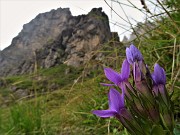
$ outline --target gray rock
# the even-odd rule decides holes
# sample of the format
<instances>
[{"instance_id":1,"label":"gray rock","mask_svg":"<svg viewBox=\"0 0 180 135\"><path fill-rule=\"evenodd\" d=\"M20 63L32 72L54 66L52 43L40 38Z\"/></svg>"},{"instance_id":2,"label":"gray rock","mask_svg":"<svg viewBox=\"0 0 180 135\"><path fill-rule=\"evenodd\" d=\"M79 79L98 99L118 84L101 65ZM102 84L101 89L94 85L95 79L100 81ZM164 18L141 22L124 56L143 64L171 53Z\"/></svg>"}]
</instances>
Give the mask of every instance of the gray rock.
<instances>
[{"instance_id":1,"label":"gray rock","mask_svg":"<svg viewBox=\"0 0 180 135\"><path fill-rule=\"evenodd\" d=\"M28 96L29 94L28 90L24 89L19 89L17 90L13 93L14 97L18 99L23 98Z\"/></svg>"},{"instance_id":2,"label":"gray rock","mask_svg":"<svg viewBox=\"0 0 180 135\"><path fill-rule=\"evenodd\" d=\"M102 12L102 8L95 8L90 11L87 15L73 16L68 8L59 8L56 10L52 10L49 12L43 13L38 15L32 20L28 23L24 25L21 31L12 41L11 45L2 51L0 51L0 76L3 76L19 74L29 73L33 72L36 68L47 68L64 63L77 67L85 63L91 56L91 52L97 50L99 46L108 41L111 37L108 18L106 14Z\"/></svg>"},{"instance_id":3,"label":"gray rock","mask_svg":"<svg viewBox=\"0 0 180 135\"><path fill-rule=\"evenodd\" d=\"M147 21L143 23L141 22L137 23L137 25L138 26L134 27L134 31L130 34L130 36L128 40L125 40L127 41L123 43L125 43L130 42L136 39L137 37L138 36L142 41L144 38L148 38L153 35L149 35L151 34L149 31L153 30L156 26L154 23Z\"/></svg>"}]
</instances>

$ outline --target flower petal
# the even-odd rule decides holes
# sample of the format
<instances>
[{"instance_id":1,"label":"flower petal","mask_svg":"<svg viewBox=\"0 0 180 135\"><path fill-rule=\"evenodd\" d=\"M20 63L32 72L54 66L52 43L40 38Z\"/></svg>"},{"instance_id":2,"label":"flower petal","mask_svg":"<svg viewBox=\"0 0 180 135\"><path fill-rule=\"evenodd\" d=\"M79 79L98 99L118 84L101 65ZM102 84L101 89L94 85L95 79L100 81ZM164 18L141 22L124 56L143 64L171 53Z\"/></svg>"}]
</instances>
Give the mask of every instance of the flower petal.
<instances>
[{"instance_id":1,"label":"flower petal","mask_svg":"<svg viewBox=\"0 0 180 135\"><path fill-rule=\"evenodd\" d=\"M134 60L140 61L144 60L143 59L141 52L132 44L131 46L130 44L130 48L133 58L134 63L136 61Z\"/></svg>"},{"instance_id":2,"label":"flower petal","mask_svg":"<svg viewBox=\"0 0 180 135\"><path fill-rule=\"evenodd\" d=\"M104 68L104 71L106 76L109 80L117 85L118 83L122 81L120 74L110 68Z\"/></svg>"},{"instance_id":3,"label":"flower petal","mask_svg":"<svg viewBox=\"0 0 180 135\"><path fill-rule=\"evenodd\" d=\"M134 81L137 82L142 80L141 77L142 79L141 75L142 76L140 67L139 66L137 62L134 62L133 67L133 71Z\"/></svg>"},{"instance_id":4,"label":"flower petal","mask_svg":"<svg viewBox=\"0 0 180 135\"><path fill-rule=\"evenodd\" d=\"M126 59L123 61L123 62L121 70L121 76L122 80L125 80L129 78L130 72L130 65Z\"/></svg>"},{"instance_id":5,"label":"flower petal","mask_svg":"<svg viewBox=\"0 0 180 135\"><path fill-rule=\"evenodd\" d=\"M103 118L112 117L116 115L116 111L108 110L95 110L93 111L92 112L92 113L98 116Z\"/></svg>"},{"instance_id":6,"label":"flower petal","mask_svg":"<svg viewBox=\"0 0 180 135\"><path fill-rule=\"evenodd\" d=\"M152 77L155 83L158 84L164 84L165 86L166 81L166 77L164 69L156 63L154 67L154 73L152 73Z\"/></svg>"},{"instance_id":7,"label":"flower petal","mask_svg":"<svg viewBox=\"0 0 180 135\"><path fill-rule=\"evenodd\" d=\"M126 56L127 60L129 63L130 64L134 63L133 62L133 56L130 49L128 48L126 48Z\"/></svg>"},{"instance_id":8,"label":"flower petal","mask_svg":"<svg viewBox=\"0 0 180 135\"><path fill-rule=\"evenodd\" d=\"M109 100L109 106L110 110L114 110L119 113L120 110L125 107L124 100L124 94L120 94L116 89L112 88L111 88L108 96Z\"/></svg>"}]
</instances>

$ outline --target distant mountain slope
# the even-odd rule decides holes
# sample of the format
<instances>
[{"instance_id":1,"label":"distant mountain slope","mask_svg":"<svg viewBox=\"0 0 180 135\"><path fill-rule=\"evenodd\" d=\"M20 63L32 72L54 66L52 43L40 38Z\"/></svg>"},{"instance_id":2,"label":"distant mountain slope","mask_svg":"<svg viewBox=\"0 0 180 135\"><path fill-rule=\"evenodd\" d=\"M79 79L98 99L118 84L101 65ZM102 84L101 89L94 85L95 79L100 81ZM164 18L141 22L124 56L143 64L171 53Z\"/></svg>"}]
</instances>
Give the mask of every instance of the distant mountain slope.
<instances>
[{"instance_id":1,"label":"distant mountain slope","mask_svg":"<svg viewBox=\"0 0 180 135\"><path fill-rule=\"evenodd\" d=\"M77 67L81 65L89 59L92 51L96 50L100 45L106 42L111 38L111 34L109 26L109 21L107 16L103 11L102 13L102 8L95 8L90 11L87 15L73 16L68 8L59 8L56 10L52 10L49 12L43 13L38 15L32 20L28 23L24 25L22 31L12 41L11 45L2 51L0 53L0 76L5 76L10 75L21 74L31 72L36 68L48 68L63 63Z\"/></svg>"}]
</instances>

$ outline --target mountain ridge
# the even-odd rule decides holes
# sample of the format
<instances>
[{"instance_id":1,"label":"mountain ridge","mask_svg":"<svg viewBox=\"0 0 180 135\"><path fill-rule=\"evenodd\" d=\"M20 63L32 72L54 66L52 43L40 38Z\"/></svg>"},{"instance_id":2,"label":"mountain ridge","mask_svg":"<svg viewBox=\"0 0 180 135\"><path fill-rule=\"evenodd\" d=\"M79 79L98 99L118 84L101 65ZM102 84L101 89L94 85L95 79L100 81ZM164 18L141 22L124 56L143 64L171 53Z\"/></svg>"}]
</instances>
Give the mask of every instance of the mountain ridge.
<instances>
[{"instance_id":1,"label":"mountain ridge","mask_svg":"<svg viewBox=\"0 0 180 135\"><path fill-rule=\"evenodd\" d=\"M28 23L23 25L23 29L21 31L12 41L11 45L0 52L0 76L4 76L15 75L34 72L35 68L47 68L64 63L76 67L80 66L86 62L91 56L91 52L97 50L97 48L106 42L111 39L112 35L110 31L108 16L102 11L102 8L94 8L86 15L73 16L68 8L59 8L48 12L42 13L38 15Z\"/></svg>"}]
</instances>

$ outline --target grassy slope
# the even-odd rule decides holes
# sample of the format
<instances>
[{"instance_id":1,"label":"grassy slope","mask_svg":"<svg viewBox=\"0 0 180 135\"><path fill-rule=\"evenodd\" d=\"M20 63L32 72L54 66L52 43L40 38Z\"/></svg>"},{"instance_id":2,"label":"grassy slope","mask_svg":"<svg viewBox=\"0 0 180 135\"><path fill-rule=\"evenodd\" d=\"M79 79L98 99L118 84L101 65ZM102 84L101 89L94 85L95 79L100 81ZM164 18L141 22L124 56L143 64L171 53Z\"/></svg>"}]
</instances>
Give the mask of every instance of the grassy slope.
<instances>
[{"instance_id":1,"label":"grassy slope","mask_svg":"<svg viewBox=\"0 0 180 135\"><path fill-rule=\"evenodd\" d=\"M73 83L74 79L78 78L80 70L73 71L66 76L61 77L64 73L65 69L69 67L63 65L46 70L42 70L35 75L40 77L37 78L49 78L48 82L60 84L58 90L51 92L47 91L42 95L38 93L38 90L42 89L41 83L45 84L41 81L34 80L33 75L16 76L5 78L6 86L15 85L20 88L24 88L26 87L29 89L36 88L37 92L35 98L26 100L26 99L19 100L14 103L11 102L9 106L2 109L0 113L2 120L0 120L0 134L26 134L26 133L33 134L82 134L103 134L107 133L108 127L109 119L105 120L99 119L90 113L92 109L101 109L107 107L107 98L108 88L105 88L99 85L99 82L105 80L105 78L100 76L93 78L85 79L82 83L81 78L78 83ZM64 86L66 86L62 88L62 81ZM114 130L116 133L116 128L110 130ZM2 95L4 93L1 91ZM121 128L123 127L116 127Z\"/></svg>"}]
</instances>

